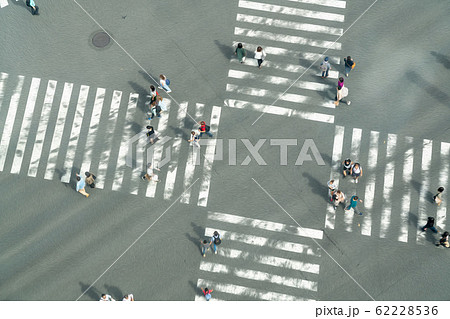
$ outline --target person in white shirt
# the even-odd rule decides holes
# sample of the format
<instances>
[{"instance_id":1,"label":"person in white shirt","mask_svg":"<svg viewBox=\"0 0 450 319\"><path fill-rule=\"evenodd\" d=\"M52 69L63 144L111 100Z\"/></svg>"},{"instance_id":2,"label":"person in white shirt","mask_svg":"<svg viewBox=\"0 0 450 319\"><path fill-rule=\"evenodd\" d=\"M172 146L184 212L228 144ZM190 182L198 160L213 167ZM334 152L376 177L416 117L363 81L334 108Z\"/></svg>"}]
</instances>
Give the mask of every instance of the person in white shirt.
<instances>
[{"instance_id":1,"label":"person in white shirt","mask_svg":"<svg viewBox=\"0 0 450 319\"><path fill-rule=\"evenodd\" d=\"M133 294L127 294L126 296L125 294L122 301L135 301L134 298Z\"/></svg>"},{"instance_id":2,"label":"person in white shirt","mask_svg":"<svg viewBox=\"0 0 450 319\"><path fill-rule=\"evenodd\" d=\"M200 147L199 141L200 137L200 134L198 130L192 130L191 133L191 139L188 140L191 146L194 145L198 147Z\"/></svg>"},{"instance_id":3,"label":"person in white shirt","mask_svg":"<svg viewBox=\"0 0 450 319\"><path fill-rule=\"evenodd\" d=\"M143 176L142 177L143 180L145 181L145 180L149 181L160 182L158 175L154 174L153 169L160 171L160 169L156 167L154 168L152 167L152 163L149 163L147 166L147 173Z\"/></svg>"},{"instance_id":4,"label":"person in white shirt","mask_svg":"<svg viewBox=\"0 0 450 319\"><path fill-rule=\"evenodd\" d=\"M257 59L258 63L258 66L260 70L262 66L261 66L266 56L266 54L262 47L260 46L258 46L255 52L254 51L255 55L254 58Z\"/></svg>"},{"instance_id":5,"label":"person in white shirt","mask_svg":"<svg viewBox=\"0 0 450 319\"><path fill-rule=\"evenodd\" d=\"M102 294L102 295L99 301L114 301L116 300L112 298L111 295L107 294Z\"/></svg>"},{"instance_id":6,"label":"person in white shirt","mask_svg":"<svg viewBox=\"0 0 450 319\"><path fill-rule=\"evenodd\" d=\"M330 199L331 202L333 199L333 195L336 190L337 190L337 186L334 180L333 179L327 182L329 183L327 183L328 189L328 195Z\"/></svg>"}]
</instances>

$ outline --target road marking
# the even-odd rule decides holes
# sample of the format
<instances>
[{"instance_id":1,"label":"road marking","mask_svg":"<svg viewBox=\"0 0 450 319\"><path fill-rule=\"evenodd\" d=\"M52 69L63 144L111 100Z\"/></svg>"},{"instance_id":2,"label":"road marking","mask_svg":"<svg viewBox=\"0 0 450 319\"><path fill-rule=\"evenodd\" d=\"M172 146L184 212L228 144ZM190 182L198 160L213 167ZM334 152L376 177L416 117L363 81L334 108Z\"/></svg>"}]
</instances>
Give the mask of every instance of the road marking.
<instances>
[{"instance_id":1,"label":"road marking","mask_svg":"<svg viewBox=\"0 0 450 319\"><path fill-rule=\"evenodd\" d=\"M81 85L74 119L72 126L69 143L67 149L63 170L64 175L61 178L61 182L65 183L69 183L72 173L73 163L75 156L79 138L85 109L89 91L89 86Z\"/></svg>"},{"instance_id":2,"label":"road marking","mask_svg":"<svg viewBox=\"0 0 450 319\"><path fill-rule=\"evenodd\" d=\"M4 88L7 80L9 76L7 73L0 72L0 111L1 111L3 99L4 99Z\"/></svg>"},{"instance_id":3,"label":"road marking","mask_svg":"<svg viewBox=\"0 0 450 319\"><path fill-rule=\"evenodd\" d=\"M275 275L265 272L247 269L240 268L236 268L221 264L202 261L200 265L200 270L209 272L225 274L230 274L237 277L252 280L266 282L270 283L299 289L303 289L313 291L317 291L317 282L296 278Z\"/></svg>"},{"instance_id":4,"label":"road marking","mask_svg":"<svg viewBox=\"0 0 450 319\"><path fill-rule=\"evenodd\" d=\"M286 43L322 48L334 50L341 50L342 45L338 42L330 41L323 41L310 39L298 36L294 36L264 31L254 30L246 28L235 27L234 35L241 37L260 38L267 40Z\"/></svg>"},{"instance_id":5,"label":"road marking","mask_svg":"<svg viewBox=\"0 0 450 319\"><path fill-rule=\"evenodd\" d=\"M197 205L199 206L206 207L207 205L210 187L211 179L211 172L214 160L217 140L218 128L220 120L221 112L221 107L213 106L211 115L210 124L210 129L211 133L215 136L211 139L206 147L204 162L203 167L202 181L200 187L199 195Z\"/></svg>"},{"instance_id":6,"label":"road marking","mask_svg":"<svg viewBox=\"0 0 450 319\"><path fill-rule=\"evenodd\" d=\"M272 5L263 3L247 1L240 0L238 6L242 8L282 14L289 15L300 16L308 18L326 20L331 21L344 22L344 15L317 11L299 9L285 6Z\"/></svg>"},{"instance_id":7,"label":"road marking","mask_svg":"<svg viewBox=\"0 0 450 319\"><path fill-rule=\"evenodd\" d=\"M420 227L426 224L428 214L426 206L430 199L426 197L427 194L430 188L430 181L429 177L432 157L432 141L425 139L423 141L422 164L421 162L422 176L422 181L419 196L417 233L416 242L424 245L425 237L425 232L422 232Z\"/></svg>"},{"instance_id":8,"label":"road marking","mask_svg":"<svg viewBox=\"0 0 450 319\"><path fill-rule=\"evenodd\" d=\"M400 218L401 222L398 240L404 242L408 242L408 232L409 216L411 209L411 184L413 172L414 152L413 146L406 151L404 156L403 173L403 181L405 192L402 198L402 209L400 213ZM406 137L405 139L408 144L413 144L413 137Z\"/></svg>"},{"instance_id":9,"label":"road marking","mask_svg":"<svg viewBox=\"0 0 450 319\"><path fill-rule=\"evenodd\" d=\"M326 6L332 7L345 9L346 7L346 1L332 0L288 0L288 1L304 3L308 4L312 4Z\"/></svg>"},{"instance_id":10,"label":"road marking","mask_svg":"<svg viewBox=\"0 0 450 319\"><path fill-rule=\"evenodd\" d=\"M238 224L260 229L277 232L286 233L298 236L319 239L323 239L323 231L319 230L302 227L293 226L280 223L257 219L223 213L213 212L209 211L208 214L208 219L232 224Z\"/></svg>"},{"instance_id":11,"label":"road marking","mask_svg":"<svg viewBox=\"0 0 450 319\"><path fill-rule=\"evenodd\" d=\"M37 96L39 90L40 84L40 78L32 78L31 84L26 105L23 118L21 127L19 131L19 136L13 161L11 169L11 174L19 174L22 164L25 150L29 134L30 129L35 107Z\"/></svg>"},{"instance_id":12,"label":"road marking","mask_svg":"<svg viewBox=\"0 0 450 319\"><path fill-rule=\"evenodd\" d=\"M332 27L319 25L304 23L298 23L296 22L269 18L258 16L243 14L237 14L236 21L241 22L263 25L274 27L283 28L301 31L320 33L331 35L339 36L343 35L343 28L338 28Z\"/></svg>"},{"instance_id":13,"label":"road marking","mask_svg":"<svg viewBox=\"0 0 450 319\"><path fill-rule=\"evenodd\" d=\"M89 172L91 167L92 151L94 147L100 120L103 105L105 97L105 88L97 88L97 90L94 104L87 136L84 154L83 157L83 162L80 169L80 175L84 176L84 172Z\"/></svg>"},{"instance_id":14,"label":"road marking","mask_svg":"<svg viewBox=\"0 0 450 319\"><path fill-rule=\"evenodd\" d=\"M446 186L448 182L449 168L450 147L450 143L441 142L441 157L442 161L440 165L442 169L439 175L439 186ZM441 204L437 209L436 226L445 229L446 225L446 202L444 199Z\"/></svg>"},{"instance_id":15,"label":"road marking","mask_svg":"<svg viewBox=\"0 0 450 319\"><path fill-rule=\"evenodd\" d=\"M18 82L13 94L11 98L9 107L3 130L2 136L0 144L0 171L3 171L8 150L11 136L17 111L21 93L22 91L24 80L24 76L18 76Z\"/></svg>"},{"instance_id":16,"label":"road marking","mask_svg":"<svg viewBox=\"0 0 450 319\"><path fill-rule=\"evenodd\" d=\"M0 8L4 8L4 7L8 6L8 1L6 0L0 0Z\"/></svg>"},{"instance_id":17,"label":"road marking","mask_svg":"<svg viewBox=\"0 0 450 319\"><path fill-rule=\"evenodd\" d=\"M360 147L362 134L362 129L357 128L353 128L351 146L351 159L355 160L354 161L354 162L358 162L359 155L360 151ZM351 232L352 230L353 221L354 217L355 214L344 214L344 220L346 227L346 231Z\"/></svg>"},{"instance_id":18,"label":"road marking","mask_svg":"<svg viewBox=\"0 0 450 319\"><path fill-rule=\"evenodd\" d=\"M28 176L36 177L41 155L42 155L42 150L45 137L52 108L52 106L56 89L57 81L48 80L48 83L40 118L34 144L29 167L28 172Z\"/></svg>"},{"instance_id":19,"label":"road marking","mask_svg":"<svg viewBox=\"0 0 450 319\"><path fill-rule=\"evenodd\" d=\"M73 88L73 83L65 83L58 113L58 115L54 131L51 145L45 173L44 178L48 180L52 180L54 175L55 170L61 142L65 124L65 120L67 115L68 108Z\"/></svg>"},{"instance_id":20,"label":"road marking","mask_svg":"<svg viewBox=\"0 0 450 319\"><path fill-rule=\"evenodd\" d=\"M129 97L125 120L125 124L120 147L116 165L115 174L112 186L112 190L116 191L121 189L123 183L124 175L125 170L127 166L126 163L126 157L128 150L129 146L129 142L132 137L134 133L133 129L134 121L134 117L136 110L137 103L139 98L139 95L135 93L131 93Z\"/></svg>"},{"instance_id":21,"label":"road marking","mask_svg":"<svg viewBox=\"0 0 450 319\"><path fill-rule=\"evenodd\" d=\"M109 114L108 119L107 125L105 129L105 139L103 145L104 149L100 156L97 174L96 187L102 189L104 188L104 181L105 183L107 169L110 161L110 155L112 146L113 136L117 122L118 114L119 113L122 96L122 92L120 91L114 90Z\"/></svg>"}]
</instances>

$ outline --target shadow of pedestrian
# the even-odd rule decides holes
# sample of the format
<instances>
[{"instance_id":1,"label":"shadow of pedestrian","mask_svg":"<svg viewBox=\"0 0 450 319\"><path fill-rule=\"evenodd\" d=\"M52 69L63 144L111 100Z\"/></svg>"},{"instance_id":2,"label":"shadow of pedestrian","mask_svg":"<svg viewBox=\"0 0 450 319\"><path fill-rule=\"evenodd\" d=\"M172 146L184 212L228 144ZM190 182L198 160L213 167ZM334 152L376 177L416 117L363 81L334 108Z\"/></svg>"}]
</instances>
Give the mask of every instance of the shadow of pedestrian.
<instances>
[{"instance_id":1,"label":"shadow of pedestrian","mask_svg":"<svg viewBox=\"0 0 450 319\"><path fill-rule=\"evenodd\" d=\"M148 108L145 105L145 99L148 94L149 96L149 90L148 90L135 82L131 81L128 81L129 84L135 93L140 94L138 95L142 98L139 99L137 104L138 108L145 112L146 112Z\"/></svg>"},{"instance_id":2,"label":"shadow of pedestrian","mask_svg":"<svg viewBox=\"0 0 450 319\"><path fill-rule=\"evenodd\" d=\"M85 294L86 295L91 299L94 300L98 300L101 298L101 294L95 287L91 287ZM90 285L80 282L79 283L81 290L82 294L83 293L88 289Z\"/></svg>"},{"instance_id":3,"label":"shadow of pedestrian","mask_svg":"<svg viewBox=\"0 0 450 319\"><path fill-rule=\"evenodd\" d=\"M195 294L201 296L200 291L201 293L201 289L197 287L197 286L193 281L189 281L189 284L192 288Z\"/></svg>"},{"instance_id":4,"label":"shadow of pedestrian","mask_svg":"<svg viewBox=\"0 0 450 319\"><path fill-rule=\"evenodd\" d=\"M428 190L429 191L426 191L425 197L426 201L430 203L434 203L433 197L435 194ZM420 193L421 187L421 183L420 183L416 181L411 181L411 184L415 190L416 190L419 195Z\"/></svg>"},{"instance_id":5,"label":"shadow of pedestrian","mask_svg":"<svg viewBox=\"0 0 450 319\"><path fill-rule=\"evenodd\" d=\"M184 140L188 140L190 138L190 134L187 133L187 129L185 128L183 129L178 127L170 126L169 127L174 133L177 136L181 135L182 139Z\"/></svg>"},{"instance_id":6,"label":"shadow of pedestrian","mask_svg":"<svg viewBox=\"0 0 450 319\"><path fill-rule=\"evenodd\" d=\"M27 8L27 10L29 10L26 4L26 1L24 0L17 1L17 0L15 1L9 1L12 3L15 5L16 5Z\"/></svg>"},{"instance_id":7,"label":"shadow of pedestrian","mask_svg":"<svg viewBox=\"0 0 450 319\"><path fill-rule=\"evenodd\" d=\"M111 286L106 284L104 286L107 293L111 295L115 300L122 300L122 299L124 295L121 290L121 289L115 286Z\"/></svg>"},{"instance_id":8,"label":"shadow of pedestrian","mask_svg":"<svg viewBox=\"0 0 450 319\"><path fill-rule=\"evenodd\" d=\"M224 56L225 58L230 59L233 55L235 51L235 50L236 49L229 45L225 45L220 42L221 41L215 40L214 41L214 42L217 46ZM245 44L244 47L245 49Z\"/></svg>"},{"instance_id":9,"label":"shadow of pedestrian","mask_svg":"<svg viewBox=\"0 0 450 319\"><path fill-rule=\"evenodd\" d=\"M421 75L414 71L409 70L405 74L406 76L409 81L415 84L420 88L422 89L432 97L444 104L448 104L447 103L450 97L436 86L430 83L424 79Z\"/></svg>"},{"instance_id":10,"label":"shadow of pedestrian","mask_svg":"<svg viewBox=\"0 0 450 319\"><path fill-rule=\"evenodd\" d=\"M149 81L149 88L150 86L150 85L154 85L156 89L158 89L159 83L159 75L155 76L154 74L149 74L141 70L139 70L138 72L148 83ZM150 90L150 88L147 89Z\"/></svg>"},{"instance_id":11,"label":"shadow of pedestrian","mask_svg":"<svg viewBox=\"0 0 450 319\"><path fill-rule=\"evenodd\" d=\"M436 233L434 233L430 230L426 230L426 232L425 237L427 241L433 244L435 244L438 240L437 238L436 240L435 234ZM437 236L439 234L438 232Z\"/></svg>"},{"instance_id":12,"label":"shadow of pedestrian","mask_svg":"<svg viewBox=\"0 0 450 319\"><path fill-rule=\"evenodd\" d=\"M418 219L417 215L413 214L410 212L408 212L408 223L413 226L415 227L419 227L418 224Z\"/></svg>"},{"instance_id":13,"label":"shadow of pedestrian","mask_svg":"<svg viewBox=\"0 0 450 319\"><path fill-rule=\"evenodd\" d=\"M321 197L327 202L329 201L328 196L328 189L326 185L326 182L322 183L320 182L311 175L308 173L303 173L302 175L308 179L308 183L313 193L317 194Z\"/></svg>"},{"instance_id":14,"label":"shadow of pedestrian","mask_svg":"<svg viewBox=\"0 0 450 319\"><path fill-rule=\"evenodd\" d=\"M450 69L450 59L446 56L442 54L438 53L434 51L429 52L435 57L436 57L437 62L443 65L446 69Z\"/></svg>"}]
</instances>

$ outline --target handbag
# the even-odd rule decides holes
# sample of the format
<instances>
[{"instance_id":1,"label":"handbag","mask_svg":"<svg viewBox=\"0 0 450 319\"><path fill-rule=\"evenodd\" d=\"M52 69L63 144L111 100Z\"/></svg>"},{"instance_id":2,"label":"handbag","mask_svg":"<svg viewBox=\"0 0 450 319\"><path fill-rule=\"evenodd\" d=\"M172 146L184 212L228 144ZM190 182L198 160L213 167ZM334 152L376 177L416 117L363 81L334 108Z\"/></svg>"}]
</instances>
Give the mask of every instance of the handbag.
<instances>
[{"instance_id":1,"label":"handbag","mask_svg":"<svg viewBox=\"0 0 450 319\"><path fill-rule=\"evenodd\" d=\"M165 80L166 84L166 85L170 85L170 80L166 78L166 82Z\"/></svg>"}]
</instances>

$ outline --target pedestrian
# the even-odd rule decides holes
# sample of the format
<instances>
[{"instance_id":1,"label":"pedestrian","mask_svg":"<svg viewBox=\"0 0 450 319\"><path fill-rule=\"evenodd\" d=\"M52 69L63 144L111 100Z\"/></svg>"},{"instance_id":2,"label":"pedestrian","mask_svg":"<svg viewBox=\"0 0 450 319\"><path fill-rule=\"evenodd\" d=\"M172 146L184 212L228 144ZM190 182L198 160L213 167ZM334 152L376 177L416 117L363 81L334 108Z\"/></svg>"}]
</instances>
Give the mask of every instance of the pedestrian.
<instances>
[{"instance_id":1,"label":"pedestrian","mask_svg":"<svg viewBox=\"0 0 450 319\"><path fill-rule=\"evenodd\" d=\"M449 248L450 247L448 239L449 237L449 232L447 231L445 231L442 235L439 241L439 242L435 245L439 247L441 245L447 248Z\"/></svg>"},{"instance_id":2,"label":"pedestrian","mask_svg":"<svg viewBox=\"0 0 450 319\"><path fill-rule=\"evenodd\" d=\"M360 164L358 163L354 163L351 167L350 173L351 171L351 175L354 179L356 184L357 182L358 184L358 178L363 175L363 170Z\"/></svg>"},{"instance_id":3,"label":"pedestrian","mask_svg":"<svg viewBox=\"0 0 450 319\"><path fill-rule=\"evenodd\" d=\"M210 291L208 288L202 289L204 288L201 288L207 302L208 301L211 299L211 293L213 292L212 288Z\"/></svg>"},{"instance_id":4,"label":"pedestrian","mask_svg":"<svg viewBox=\"0 0 450 319\"><path fill-rule=\"evenodd\" d=\"M353 208L354 212L360 215L362 215L362 214L357 207L358 201L362 203L362 200L359 200L358 196L355 195L351 197L349 205L346 209L347 210L351 210L349 209Z\"/></svg>"},{"instance_id":5,"label":"pedestrian","mask_svg":"<svg viewBox=\"0 0 450 319\"><path fill-rule=\"evenodd\" d=\"M254 53L256 53L255 54L254 58L257 59L259 69L261 69L262 66L261 66L266 56L266 54L262 47L260 46L258 46Z\"/></svg>"},{"instance_id":6,"label":"pedestrian","mask_svg":"<svg viewBox=\"0 0 450 319\"><path fill-rule=\"evenodd\" d=\"M155 98L160 95L158 93L155 88L152 84L150 87L151 102L152 102L157 99Z\"/></svg>"},{"instance_id":7,"label":"pedestrian","mask_svg":"<svg viewBox=\"0 0 450 319\"><path fill-rule=\"evenodd\" d=\"M26 0L26 5L31 8L31 14L34 15L39 15L39 7L36 5L34 0Z\"/></svg>"},{"instance_id":8,"label":"pedestrian","mask_svg":"<svg viewBox=\"0 0 450 319\"><path fill-rule=\"evenodd\" d=\"M346 86L345 88L344 82L344 78L342 77L340 77L338 83L336 90L337 90L335 98L335 105L338 106L340 101L341 101L349 105L351 104L351 101L347 100L348 101L344 101L343 99L348 96L348 90Z\"/></svg>"},{"instance_id":9,"label":"pedestrian","mask_svg":"<svg viewBox=\"0 0 450 319\"><path fill-rule=\"evenodd\" d=\"M160 169L156 167L154 169L151 162L147 166L147 171L145 175L141 177L145 182L145 180L149 181L160 182L158 175L156 175L153 171L153 169L160 171Z\"/></svg>"},{"instance_id":10,"label":"pedestrian","mask_svg":"<svg viewBox=\"0 0 450 319\"><path fill-rule=\"evenodd\" d=\"M246 58L246 50L244 48L242 43L238 43L238 45L235 51L235 55L237 55L238 59L241 62L239 63L244 63Z\"/></svg>"},{"instance_id":11,"label":"pedestrian","mask_svg":"<svg viewBox=\"0 0 450 319\"><path fill-rule=\"evenodd\" d=\"M123 301L135 301L134 298L133 294L127 294L126 296L125 294L122 300Z\"/></svg>"},{"instance_id":12,"label":"pedestrian","mask_svg":"<svg viewBox=\"0 0 450 319\"><path fill-rule=\"evenodd\" d=\"M76 187L76 191L80 193L88 198L90 196L85 190L85 180L82 178L81 178L79 174L76 174L76 178L77 182Z\"/></svg>"},{"instance_id":13,"label":"pedestrian","mask_svg":"<svg viewBox=\"0 0 450 319\"><path fill-rule=\"evenodd\" d=\"M222 240L220 234L219 235L218 231L214 231L213 236L211 238L210 243L210 247L211 245L214 251L214 254L217 254L217 246L221 244Z\"/></svg>"},{"instance_id":14,"label":"pedestrian","mask_svg":"<svg viewBox=\"0 0 450 319\"><path fill-rule=\"evenodd\" d=\"M114 301L116 300L112 298L111 295L107 294L102 294L100 300L98 301Z\"/></svg>"},{"instance_id":15,"label":"pedestrian","mask_svg":"<svg viewBox=\"0 0 450 319\"><path fill-rule=\"evenodd\" d=\"M322 72L321 78L327 78L329 75L329 70L331 70L331 66L329 62L329 58L327 57L325 57L323 61L322 61L320 65L320 69Z\"/></svg>"},{"instance_id":16,"label":"pedestrian","mask_svg":"<svg viewBox=\"0 0 450 319\"><path fill-rule=\"evenodd\" d=\"M334 210L336 210L340 203L344 204L344 209L345 207L345 202L346 198L344 193L340 190L338 190L333 194L334 206Z\"/></svg>"},{"instance_id":17,"label":"pedestrian","mask_svg":"<svg viewBox=\"0 0 450 319\"><path fill-rule=\"evenodd\" d=\"M199 241L201 242L201 246L202 256L205 257L206 257L206 253L208 249L209 250L211 243L212 242L208 242L205 238L205 240L201 241L203 240Z\"/></svg>"},{"instance_id":18,"label":"pedestrian","mask_svg":"<svg viewBox=\"0 0 450 319\"><path fill-rule=\"evenodd\" d=\"M327 182L329 183L327 183L328 189L328 195L330 199L330 201L333 201L333 195L337 188L337 186L334 180L333 179Z\"/></svg>"},{"instance_id":19,"label":"pedestrian","mask_svg":"<svg viewBox=\"0 0 450 319\"><path fill-rule=\"evenodd\" d=\"M195 146L200 147L199 140L200 136L198 130L192 130L191 133L191 139L187 141L191 143L190 145L197 145Z\"/></svg>"},{"instance_id":20,"label":"pedestrian","mask_svg":"<svg viewBox=\"0 0 450 319\"><path fill-rule=\"evenodd\" d=\"M162 116L160 115L162 110L159 104L158 103L158 99L151 103L150 110L150 114L148 120L152 120L156 115L159 118Z\"/></svg>"},{"instance_id":21,"label":"pedestrian","mask_svg":"<svg viewBox=\"0 0 450 319\"><path fill-rule=\"evenodd\" d=\"M352 56L347 56L347 58L344 58L345 68L345 74L347 78L350 72L356 65L356 64L351 57Z\"/></svg>"},{"instance_id":22,"label":"pedestrian","mask_svg":"<svg viewBox=\"0 0 450 319\"><path fill-rule=\"evenodd\" d=\"M165 75L161 74L160 77L160 88L162 88L168 93L172 92L172 91L169 86L170 85L170 81Z\"/></svg>"},{"instance_id":23,"label":"pedestrian","mask_svg":"<svg viewBox=\"0 0 450 319\"><path fill-rule=\"evenodd\" d=\"M435 233L438 233L439 231L434 227L435 219L432 217L428 217L427 222L427 224L426 225L422 227L422 231L426 231L428 227L429 228Z\"/></svg>"},{"instance_id":24,"label":"pedestrian","mask_svg":"<svg viewBox=\"0 0 450 319\"><path fill-rule=\"evenodd\" d=\"M344 160L342 164L343 164L343 176L344 178L348 175L346 174L350 174L351 168L351 167L353 163L350 158L348 158Z\"/></svg>"},{"instance_id":25,"label":"pedestrian","mask_svg":"<svg viewBox=\"0 0 450 319\"><path fill-rule=\"evenodd\" d=\"M199 122L200 125L199 129L200 135L199 133L199 138L201 138L203 134L207 134L209 137L213 137L213 135L210 131L210 126L206 125L206 122L204 121Z\"/></svg>"},{"instance_id":26,"label":"pedestrian","mask_svg":"<svg viewBox=\"0 0 450 319\"><path fill-rule=\"evenodd\" d=\"M146 134L147 137L149 142L152 144L154 144L156 137L156 136L153 126L148 125L147 127L146 125L147 130L148 130Z\"/></svg>"},{"instance_id":27,"label":"pedestrian","mask_svg":"<svg viewBox=\"0 0 450 319\"><path fill-rule=\"evenodd\" d=\"M439 187L437 190L437 194L433 196L433 199L439 207L442 202L442 195L441 195L444 190L444 187Z\"/></svg>"},{"instance_id":28,"label":"pedestrian","mask_svg":"<svg viewBox=\"0 0 450 319\"><path fill-rule=\"evenodd\" d=\"M85 172L85 181L91 188L95 188L95 183L96 177L93 173L89 172Z\"/></svg>"}]
</instances>

